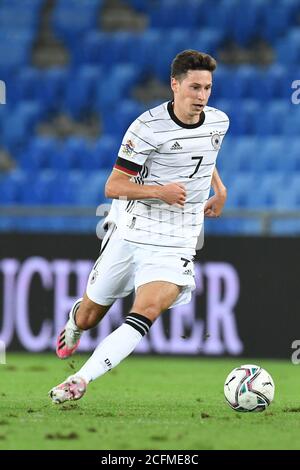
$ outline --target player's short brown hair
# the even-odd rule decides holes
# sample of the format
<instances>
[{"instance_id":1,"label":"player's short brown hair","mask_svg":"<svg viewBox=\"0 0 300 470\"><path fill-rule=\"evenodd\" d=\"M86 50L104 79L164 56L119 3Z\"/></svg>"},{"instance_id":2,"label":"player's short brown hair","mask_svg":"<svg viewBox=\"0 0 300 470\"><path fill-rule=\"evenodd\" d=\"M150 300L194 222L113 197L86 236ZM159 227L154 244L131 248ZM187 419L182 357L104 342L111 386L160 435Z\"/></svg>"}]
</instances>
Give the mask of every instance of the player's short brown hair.
<instances>
[{"instance_id":1,"label":"player's short brown hair","mask_svg":"<svg viewBox=\"0 0 300 470\"><path fill-rule=\"evenodd\" d=\"M205 53L189 49L191 50L185 50L177 54L172 63L171 68L171 77L178 80L183 79L189 70L206 70L212 72L216 69L217 63L215 59L211 56Z\"/></svg>"}]
</instances>

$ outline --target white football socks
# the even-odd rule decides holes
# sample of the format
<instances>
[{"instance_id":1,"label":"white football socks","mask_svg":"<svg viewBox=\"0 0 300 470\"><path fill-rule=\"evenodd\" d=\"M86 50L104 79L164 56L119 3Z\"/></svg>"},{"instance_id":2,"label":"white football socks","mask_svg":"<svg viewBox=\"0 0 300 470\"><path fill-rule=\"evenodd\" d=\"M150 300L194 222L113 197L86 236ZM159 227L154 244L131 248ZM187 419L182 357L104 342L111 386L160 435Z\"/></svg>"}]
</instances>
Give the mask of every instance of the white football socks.
<instances>
[{"instance_id":1,"label":"white football socks","mask_svg":"<svg viewBox=\"0 0 300 470\"><path fill-rule=\"evenodd\" d=\"M76 301L72 307L72 308L69 314L69 319L67 322L66 326L67 328L71 328L73 331L77 331L81 332L84 330L82 330L76 325L75 318L76 313L80 306L81 302L83 299L81 298L77 300Z\"/></svg>"},{"instance_id":2,"label":"white football socks","mask_svg":"<svg viewBox=\"0 0 300 470\"><path fill-rule=\"evenodd\" d=\"M92 355L83 366L75 375L82 377L87 383L103 375L116 366L125 358L130 354L131 354L145 334L148 333L152 323L149 319L139 314L130 313L126 318L124 323L103 340L97 347Z\"/></svg>"}]
</instances>

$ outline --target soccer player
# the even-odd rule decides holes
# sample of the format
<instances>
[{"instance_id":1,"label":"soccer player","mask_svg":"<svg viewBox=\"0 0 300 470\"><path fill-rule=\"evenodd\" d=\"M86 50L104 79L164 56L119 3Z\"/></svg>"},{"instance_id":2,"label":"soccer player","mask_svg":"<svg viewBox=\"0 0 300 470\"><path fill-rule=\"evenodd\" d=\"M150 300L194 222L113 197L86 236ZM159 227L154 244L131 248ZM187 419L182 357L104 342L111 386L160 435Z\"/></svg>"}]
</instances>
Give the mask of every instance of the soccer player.
<instances>
[{"instance_id":1,"label":"soccer player","mask_svg":"<svg viewBox=\"0 0 300 470\"><path fill-rule=\"evenodd\" d=\"M95 325L105 314L115 299L128 295L134 287L136 291L134 303L123 324L104 339L80 370L50 391L50 396L55 403L82 398L89 382L101 376L118 364L133 351L156 319L164 310L190 301L192 291L195 287L193 261L198 237L203 225L204 215L211 217L219 215L226 199L226 191L215 168L216 160L223 138L229 128L229 119L223 111L207 106L212 86L212 75L216 67L216 61L207 54L192 50L187 50L178 54L172 62L171 83L174 99L142 114L131 124L123 139L116 164L106 184L106 196L114 199L127 198L126 207L118 213L122 220L117 229L113 220L103 243L100 255L89 277L85 297L73 306L67 328L60 336L57 352L61 357L68 357L76 349L81 331ZM215 194L208 200L212 184ZM74 338L69 338L72 330Z\"/></svg>"},{"instance_id":2,"label":"soccer player","mask_svg":"<svg viewBox=\"0 0 300 470\"><path fill-rule=\"evenodd\" d=\"M115 199L112 203L110 211L103 223L103 227L106 232L102 242L100 255L95 264L90 275L87 288L88 293L82 298L76 300L70 312L68 321L58 338L56 352L59 358L65 359L72 355L78 347L80 338L83 332L96 326L103 318L113 304L115 300L126 296L134 291L134 264L129 262L129 257L125 250L119 252L118 262L118 266L123 266L124 275L126 276L127 287L120 290L120 283L111 286L113 290L109 299L106 299L105 294L101 293L103 288L107 291L107 284L103 275L99 275L99 267L103 267L105 272L103 253L105 248L112 239L112 234L114 234L114 238L120 238L122 223L124 223L124 213L127 203L124 201ZM220 216L226 200L226 189L215 167L212 178L212 185L215 195L209 198L205 204L204 213L206 217L212 218ZM111 256L108 249L105 254L105 258L108 264L111 264ZM135 177L135 182L140 183L139 177ZM98 299L97 302L91 300L91 298ZM104 300L109 303L104 305ZM101 259L101 265L99 265Z\"/></svg>"}]
</instances>

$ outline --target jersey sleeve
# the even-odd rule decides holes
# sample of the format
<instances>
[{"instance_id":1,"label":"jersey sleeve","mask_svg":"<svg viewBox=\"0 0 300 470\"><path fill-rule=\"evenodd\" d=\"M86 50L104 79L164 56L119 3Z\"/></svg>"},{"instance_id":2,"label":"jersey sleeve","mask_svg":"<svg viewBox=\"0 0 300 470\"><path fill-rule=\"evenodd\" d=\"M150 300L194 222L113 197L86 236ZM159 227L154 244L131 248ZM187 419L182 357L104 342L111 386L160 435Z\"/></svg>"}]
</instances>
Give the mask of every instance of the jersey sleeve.
<instances>
[{"instance_id":1,"label":"jersey sleeve","mask_svg":"<svg viewBox=\"0 0 300 470\"><path fill-rule=\"evenodd\" d=\"M156 149L156 144L153 131L148 125L141 120L137 119L131 124L124 137L119 151L117 160L114 166L115 169L131 176L136 176L140 171L151 152Z\"/></svg>"}]
</instances>

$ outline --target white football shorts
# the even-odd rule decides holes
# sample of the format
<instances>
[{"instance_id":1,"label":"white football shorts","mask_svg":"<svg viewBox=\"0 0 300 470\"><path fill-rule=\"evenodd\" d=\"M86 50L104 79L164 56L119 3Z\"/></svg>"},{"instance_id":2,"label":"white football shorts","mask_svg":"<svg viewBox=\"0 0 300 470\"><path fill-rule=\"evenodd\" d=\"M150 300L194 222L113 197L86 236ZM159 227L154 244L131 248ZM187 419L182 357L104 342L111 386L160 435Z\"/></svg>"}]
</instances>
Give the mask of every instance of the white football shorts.
<instances>
[{"instance_id":1,"label":"white football shorts","mask_svg":"<svg viewBox=\"0 0 300 470\"><path fill-rule=\"evenodd\" d=\"M125 297L142 285L154 281L167 281L183 287L172 307L190 302L192 293L195 288L194 271L193 261L190 257L180 254L151 250L126 241L120 238L118 230L115 226L111 226L103 240L100 255L95 264L89 276L86 292L87 296L95 303L106 306L111 305L119 298Z\"/></svg>"}]
</instances>

